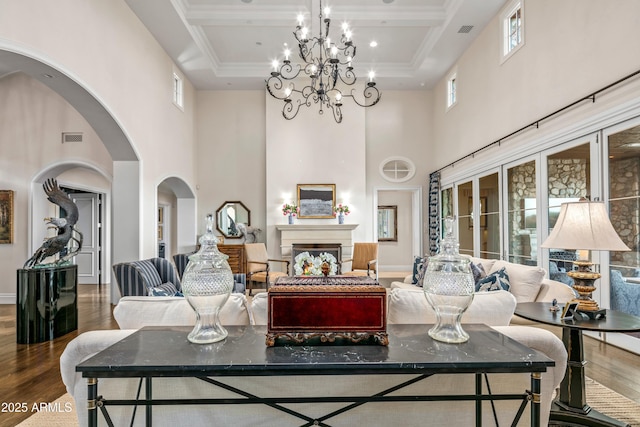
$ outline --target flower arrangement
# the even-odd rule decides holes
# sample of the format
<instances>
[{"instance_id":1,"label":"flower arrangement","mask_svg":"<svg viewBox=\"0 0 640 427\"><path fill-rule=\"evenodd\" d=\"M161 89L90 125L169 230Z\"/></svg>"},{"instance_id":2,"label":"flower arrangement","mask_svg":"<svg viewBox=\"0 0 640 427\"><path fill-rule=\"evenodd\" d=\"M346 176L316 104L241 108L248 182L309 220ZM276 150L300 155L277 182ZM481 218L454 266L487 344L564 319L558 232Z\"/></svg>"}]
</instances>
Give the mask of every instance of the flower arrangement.
<instances>
[{"instance_id":1,"label":"flower arrangement","mask_svg":"<svg viewBox=\"0 0 640 427\"><path fill-rule=\"evenodd\" d=\"M294 204L283 204L282 209L283 215L289 215L296 216L297 213L299 213L299 207Z\"/></svg>"},{"instance_id":2,"label":"flower arrangement","mask_svg":"<svg viewBox=\"0 0 640 427\"><path fill-rule=\"evenodd\" d=\"M311 255L307 250L297 255L294 259L294 271L295 275L311 275L318 276L323 275L322 268L322 264L326 262L329 266L329 275L335 275L337 272L338 262L334 255L326 252L323 252L316 256Z\"/></svg>"},{"instance_id":3,"label":"flower arrangement","mask_svg":"<svg viewBox=\"0 0 640 427\"><path fill-rule=\"evenodd\" d=\"M347 215L350 213L349 207L346 205L340 204L336 206L335 205L333 209L334 213L334 216L336 216L336 214L340 214Z\"/></svg>"}]
</instances>

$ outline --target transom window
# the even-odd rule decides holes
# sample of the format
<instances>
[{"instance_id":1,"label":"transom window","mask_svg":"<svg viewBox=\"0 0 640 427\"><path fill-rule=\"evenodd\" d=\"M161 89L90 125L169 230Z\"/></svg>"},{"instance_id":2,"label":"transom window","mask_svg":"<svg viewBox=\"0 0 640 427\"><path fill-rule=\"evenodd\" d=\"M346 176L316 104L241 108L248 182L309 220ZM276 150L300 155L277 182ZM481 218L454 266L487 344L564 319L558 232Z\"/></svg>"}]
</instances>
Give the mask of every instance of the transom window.
<instances>
[{"instance_id":1,"label":"transom window","mask_svg":"<svg viewBox=\"0 0 640 427\"><path fill-rule=\"evenodd\" d=\"M457 99L457 83L456 79L457 77L455 73L451 75L452 76L448 79L447 92L447 108L451 107L456 103Z\"/></svg>"},{"instance_id":2,"label":"transom window","mask_svg":"<svg viewBox=\"0 0 640 427\"><path fill-rule=\"evenodd\" d=\"M502 17L503 35L503 60L508 58L524 44L524 19L523 0L511 2Z\"/></svg>"},{"instance_id":3,"label":"transom window","mask_svg":"<svg viewBox=\"0 0 640 427\"><path fill-rule=\"evenodd\" d=\"M175 73L173 73L173 101L175 105L182 109L184 108L183 83L182 78Z\"/></svg>"}]
</instances>

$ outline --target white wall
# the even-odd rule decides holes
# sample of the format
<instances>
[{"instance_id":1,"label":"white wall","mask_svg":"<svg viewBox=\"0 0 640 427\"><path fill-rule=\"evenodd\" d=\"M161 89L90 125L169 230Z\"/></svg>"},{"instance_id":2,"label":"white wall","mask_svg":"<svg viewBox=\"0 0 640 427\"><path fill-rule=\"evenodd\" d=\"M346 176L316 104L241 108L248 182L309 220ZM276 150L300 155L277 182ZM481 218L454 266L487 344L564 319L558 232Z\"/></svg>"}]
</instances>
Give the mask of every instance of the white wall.
<instances>
[{"instance_id":1,"label":"white wall","mask_svg":"<svg viewBox=\"0 0 640 427\"><path fill-rule=\"evenodd\" d=\"M197 143L197 159L198 235L205 231L205 218L207 213L215 214L216 210L227 201L241 201L251 212L251 225L263 230L257 241L265 242L266 227L265 206L266 179L265 166L265 104L263 91L199 91L197 95L196 107ZM240 239L225 239L225 244L242 243Z\"/></svg>"},{"instance_id":2,"label":"white wall","mask_svg":"<svg viewBox=\"0 0 640 427\"><path fill-rule=\"evenodd\" d=\"M434 90L434 148L435 167L441 167L619 79L640 69L640 56L636 55L640 33L640 2L633 0L622 0L614 2L599 0L537 0L525 2L525 45L504 63L500 64L500 23L497 17L491 21L457 63L457 87L458 103L445 113L446 79L441 80ZM524 132L530 140L541 131L533 128ZM599 101L592 105L588 101L583 109L587 115L592 108L598 108ZM542 123L540 128L544 131L547 124Z\"/></svg>"},{"instance_id":3,"label":"white wall","mask_svg":"<svg viewBox=\"0 0 640 427\"><path fill-rule=\"evenodd\" d=\"M302 110L295 119L288 121L281 116L282 104L261 91L202 91L197 93L196 109L198 166L198 229L201 234L204 229L204 215L212 213L227 200L241 200L251 211L251 224L262 229L259 240L277 246L279 240L274 225L286 221L279 209L285 200L296 201L296 183L335 183L337 187L337 202L348 202L353 211L347 218L347 222L360 224L356 232L356 238L370 241L373 237L373 210L372 195L374 186L394 187L423 186L425 190L429 172L433 166L433 160L429 154L431 147L430 92L384 91L382 101L372 108L344 108L344 123L336 124L331 116L326 113L320 117L316 107ZM414 178L406 183L395 184L385 181L379 173L380 163L389 157L399 155L413 159L418 169ZM307 223L337 221L333 219L311 220L305 219ZM240 243L228 238L225 243ZM267 113L267 104L271 110Z\"/></svg>"},{"instance_id":4,"label":"white wall","mask_svg":"<svg viewBox=\"0 0 640 427\"><path fill-rule=\"evenodd\" d=\"M343 123L336 123L329 110L320 115L315 104L309 108L303 107L293 120L283 119L282 112L283 102L272 97L265 92L267 110L266 115L266 196L267 240L269 254L280 253L280 237L274 225L287 222L281 211L283 203L297 202L297 184L336 184L336 203L348 204L352 213L346 217L345 222L360 225L353 232L354 241L372 241L370 211L367 202L365 125L365 110L346 102L343 108ZM337 223L337 219L301 219L297 218L296 222L308 224L322 224L328 221Z\"/></svg>"},{"instance_id":5,"label":"white wall","mask_svg":"<svg viewBox=\"0 0 640 427\"><path fill-rule=\"evenodd\" d=\"M139 214L134 220L137 226L134 234L141 234L134 247L123 245L114 249L114 255L149 257L156 253L155 227L156 187L165 176L176 176L188 183L194 182L195 172L194 133L194 94L192 85L186 80L184 85L185 103L184 112L172 104L172 80L174 64L123 0L114 0L109 2L69 0L52 3L29 0L18 2L3 0L0 4L0 48L32 57L63 72L93 95L111 114L131 142L143 164L139 169L139 191L132 195L139 201ZM121 191L130 191L126 186Z\"/></svg>"}]
</instances>

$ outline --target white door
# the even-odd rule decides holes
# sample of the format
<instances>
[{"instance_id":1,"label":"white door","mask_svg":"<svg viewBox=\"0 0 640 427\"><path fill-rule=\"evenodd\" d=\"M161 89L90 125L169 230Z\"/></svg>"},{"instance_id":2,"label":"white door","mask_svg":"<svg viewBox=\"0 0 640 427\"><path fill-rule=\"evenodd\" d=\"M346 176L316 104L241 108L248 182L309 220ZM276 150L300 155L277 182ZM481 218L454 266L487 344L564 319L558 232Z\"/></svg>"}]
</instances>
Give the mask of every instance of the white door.
<instances>
[{"instance_id":1,"label":"white door","mask_svg":"<svg viewBox=\"0 0 640 427\"><path fill-rule=\"evenodd\" d=\"M83 242L81 251L75 257L75 262L78 267L78 284L100 284L100 258L101 254L100 249L100 204L99 195L94 193L72 193L71 197L78 207L79 215L78 221L76 225L77 230L81 232L83 236Z\"/></svg>"}]
</instances>

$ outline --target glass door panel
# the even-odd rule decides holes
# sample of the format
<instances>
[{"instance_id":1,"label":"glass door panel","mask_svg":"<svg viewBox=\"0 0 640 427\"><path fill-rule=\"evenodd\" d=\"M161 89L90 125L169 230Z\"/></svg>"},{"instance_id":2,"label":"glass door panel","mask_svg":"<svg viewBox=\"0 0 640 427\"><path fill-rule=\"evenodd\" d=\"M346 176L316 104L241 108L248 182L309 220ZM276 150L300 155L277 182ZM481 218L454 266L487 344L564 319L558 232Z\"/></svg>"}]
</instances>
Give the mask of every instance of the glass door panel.
<instances>
[{"instance_id":1,"label":"glass door panel","mask_svg":"<svg viewBox=\"0 0 640 427\"><path fill-rule=\"evenodd\" d=\"M508 260L514 263L530 265L535 265L537 261L537 236L536 213L536 167L535 160L527 162L507 169L507 204Z\"/></svg>"},{"instance_id":2,"label":"glass door panel","mask_svg":"<svg viewBox=\"0 0 640 427\"><path fill-rule=\"evenodd\" d=\"M441 190L441 212L440 225L441 237L443 237L445 230L444 223L444 219L450 216L454 217L455 215L453 207L453 189L452 187Z\"/></svg>"},{"instance_id":3,"label":"glass door panel","mask_svg":"<svg viewBox=\"0 0 640 427\"><path fill-rule=\"evenodd\" d=\"M547 156L547 189L548 211L548 224L549 234L555 225L561 208L562 203L578 201L583 197L588 198L590 194L591 182L591 168L590 143L585 143ZM566 250L562 248L554 248L549 250L549 262L548 269L550 278L572 286L573 280L566 274L574 268L573 263L577 258L576 250Z\"/></svg>"},{"instance_id":4,"label":"glass door panel","mask_svg":"<svg viewBox=\"0 0 640 427\"><path fill-rule=\"evenodd\" d=\"M640 126L637 126L608 136L608 163L609 211L612 224L623 241L632 251L626 252L609 252L610 292L610 305L612 309L626 312L640 317L640 250L639 246L640 236Z\"/></svg>"},{"instance_id":5,"label":"glass door panel","mask_svg":"<svg viewBox=\"0 0 640 427\"><path fill-rule=\"evenodd\" d=\"M500 202L499 181L498 172L479 179L480 208L479 217L479 225L480 257L487 259L500 259Z\"/></svg>"},{"instance_id":6,"label":"glass door panel","mask_svg":"<svg viewBox=\"0 0 640 427\"><path fill-rule=\"evenodd\" d=\"M457 189L458 211L458 235L461 254L473 255L474 240L473 235L473 185L471 181L458 185Z\"/></svg>"}]
</instances>

